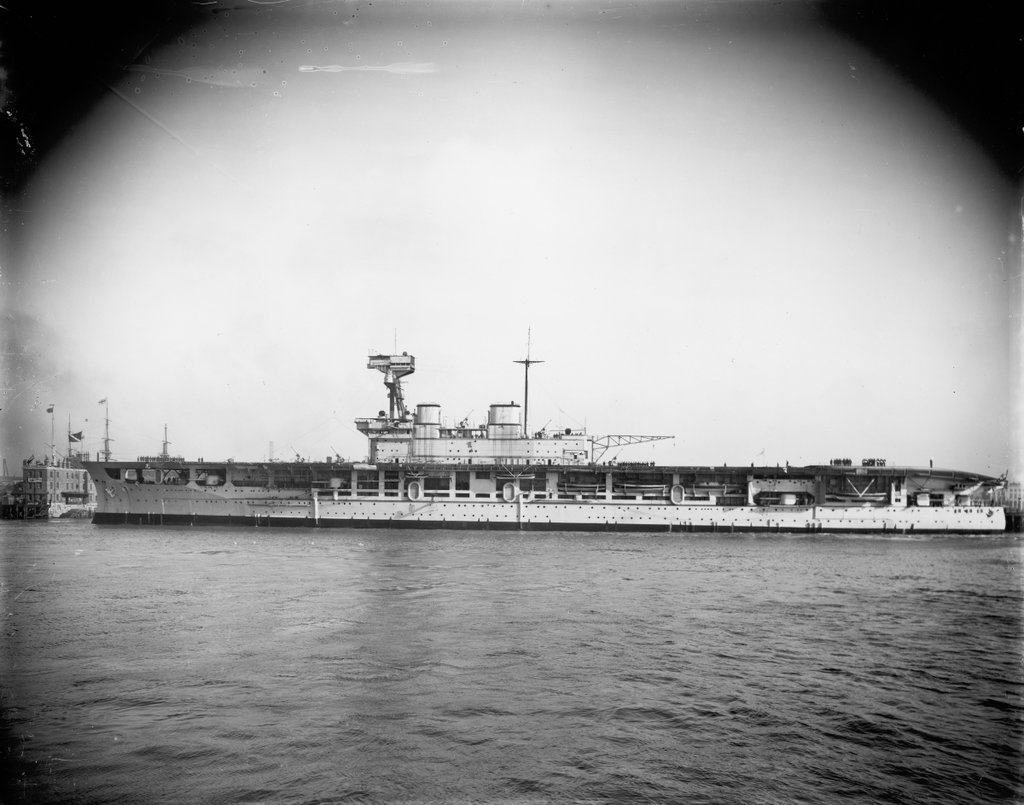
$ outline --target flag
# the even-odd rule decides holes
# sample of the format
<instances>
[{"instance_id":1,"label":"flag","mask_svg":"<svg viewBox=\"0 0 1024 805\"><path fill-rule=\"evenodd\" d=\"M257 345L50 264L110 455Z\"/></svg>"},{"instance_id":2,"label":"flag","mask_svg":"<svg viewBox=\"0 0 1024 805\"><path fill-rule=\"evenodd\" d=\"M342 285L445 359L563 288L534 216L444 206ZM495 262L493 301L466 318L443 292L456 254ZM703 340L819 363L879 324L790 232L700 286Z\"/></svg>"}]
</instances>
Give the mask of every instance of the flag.
<instances>
[{"instance_id":1,"label":"flag","mask_svg":"<svg viewBox=\"0 0 1024 805\"><path fill-rule=\"evenodd\" d=\"M52 404L47 407L46 412L52 414L54 410L54 405Z\"/></svg>"},{"instance_id":2,"label":"flag","mask_svg":"<svg viewBox=\"0 0 1024 805\"><path fill-rule=\"evenodd\" d=\"M83 432L78 432L74 434L69 434L69 442L80 442L83 440L84 434Z\"/></svg>"},{"instance_id":3,"label":"flag","mask_svg":"<svg viewBox=\"0 0 1024 805\"><path fill-rule=\"evenodd\" d=\"M106 404L107 402L107 398L106 398L99 400L98 404Z\"/></svg>"}]
</instances>

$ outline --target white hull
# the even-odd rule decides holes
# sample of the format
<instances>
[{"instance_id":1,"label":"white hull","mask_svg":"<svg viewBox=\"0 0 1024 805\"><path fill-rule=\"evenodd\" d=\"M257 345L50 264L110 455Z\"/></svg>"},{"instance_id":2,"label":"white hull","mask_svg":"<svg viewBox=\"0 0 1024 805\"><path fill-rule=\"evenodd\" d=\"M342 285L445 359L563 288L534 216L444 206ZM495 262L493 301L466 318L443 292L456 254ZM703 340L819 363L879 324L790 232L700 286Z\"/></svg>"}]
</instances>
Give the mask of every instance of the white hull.
<instances>
[{"instance_id":1,"label":"white hull","mask_svg":"<svg viewBox=\"0 0 1024 805\"><path fill-rule=\"evenodd\" d=\"M899 506L715 506L636 501L533 499L522 495L513 500L433 499L335 497L330 491L297 495L295 490L275 490L243 497L187 488L140 489L118 484L104 484L96 514L97 523L222 524L264 526L355 527L435 527L530 530L741 531L839 531L932 533L939 532L997 532L1006 530L1003 508L972 506L931 507Z\"/></svg>"}]
</instances>

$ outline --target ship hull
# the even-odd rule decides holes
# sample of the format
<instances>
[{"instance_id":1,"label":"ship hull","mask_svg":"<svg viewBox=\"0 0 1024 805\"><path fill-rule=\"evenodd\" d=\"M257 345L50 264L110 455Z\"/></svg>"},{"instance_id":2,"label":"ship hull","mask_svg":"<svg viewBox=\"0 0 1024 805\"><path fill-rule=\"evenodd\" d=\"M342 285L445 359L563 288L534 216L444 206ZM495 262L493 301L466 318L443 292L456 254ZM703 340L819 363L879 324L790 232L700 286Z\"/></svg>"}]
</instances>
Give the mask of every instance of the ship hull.
<instances>
[{"instance_id":1,"label":"ship hull","mask_svg":"<svg viewBox=\"0 0 1024 805\"><path fill-rule=\"evenodd\" d=\"M175 490L162 494L138 495L107 493L93 516L96 524L340 528L470 529L540 531L600 531L670 533L711 532L764 532L809 533L817 532L942 533L978 534L1006 531L1003 508L979 506L933 507L865 506L717 506L643 502L538 500L518 499L507 501L375 499L335 499L318 494L299 497L273 496L237 498L189 490Z\"/></svg>"}]
</instances>

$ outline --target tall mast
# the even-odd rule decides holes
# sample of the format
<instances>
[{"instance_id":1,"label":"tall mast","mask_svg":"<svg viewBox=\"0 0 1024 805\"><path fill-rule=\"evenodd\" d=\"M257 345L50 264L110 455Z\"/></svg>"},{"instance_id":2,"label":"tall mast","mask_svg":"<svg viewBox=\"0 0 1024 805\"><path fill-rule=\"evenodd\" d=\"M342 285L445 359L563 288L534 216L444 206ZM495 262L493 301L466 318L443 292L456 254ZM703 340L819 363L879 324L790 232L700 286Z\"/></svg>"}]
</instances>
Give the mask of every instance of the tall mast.
<instances>
[{"instance_id":1,"label":"tall mast","mask_svg":"<svg viewBox=\"0 0 1024 805\"><path fill-rule=\"evenodd\" d=\"M167 436L167 426L165 422L164 429L164 435L162 451L161 458L166 461L169 460L169 453L168 449L169 443Z\"/></svg>"},{"instance_id":2,"label":"tall mast","mask_svg":"<svg viewBox=\"0 0 1024 805\"><path fill-rule=\"evenodd\" d=\"M542 363L545 361L530 359L531 331L528 327L528 338L527 355L525 359L521 360L515 360L514 363L524 364L524 397L523 420L523 431L525 437L529 438L528 421L528 382L529 368L531 364Z\"/></svg>"},{"instance_id":3,"label":"tall mast","mask_svg":"<svg viewBox=\"0 0 1024 805\"><path fill-rule=\"evenodd\" d=\"M110 422L109 417L109 408L108 399L106 398L99 401L99 404L106 406L105 411L105 422L103 460L109 462L111 456L110 445L111 439L109 435L109 426Z\"/></svg>"}]
</instances>

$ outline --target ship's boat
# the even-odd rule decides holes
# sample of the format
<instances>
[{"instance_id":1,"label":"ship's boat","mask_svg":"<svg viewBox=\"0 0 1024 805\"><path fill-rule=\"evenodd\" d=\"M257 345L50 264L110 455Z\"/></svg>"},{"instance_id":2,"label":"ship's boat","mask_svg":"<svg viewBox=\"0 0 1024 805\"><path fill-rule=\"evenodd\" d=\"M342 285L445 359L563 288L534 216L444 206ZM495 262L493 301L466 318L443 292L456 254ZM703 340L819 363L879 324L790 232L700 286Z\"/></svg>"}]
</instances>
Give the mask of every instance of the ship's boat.
<instances>
[{"instance_id":1,"label":"ship's boat","mask_svg":"<svg viewBox=\"0 0 1024 805\"><path fill-rule=\"evenodd\" d=\"M367 459L281 462L190 461L168 455L164 453L131 461L86 462L97 491L96 524L119 524L419 528L536 530L595 530L679 533L704 531L805 532L873 531L891 533L991 533L1005 530L1005 511L992 503L992 492L1002 480L966 471L894 466L874 457L855 465L849 458L804 467L656 465L605 460L607 450L670 437L619 434L594 437L581 429L529 431L527 403L504 402L492 404L483 423L460 422L449 428L436 402L407 407L401 380L416 371L414 356L372 354L367 367L383 373L390 404L376 416L355 420L368 442Z\"/></svg>"}]
</instances>

